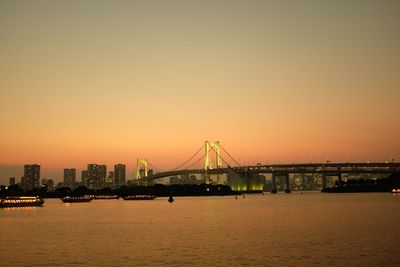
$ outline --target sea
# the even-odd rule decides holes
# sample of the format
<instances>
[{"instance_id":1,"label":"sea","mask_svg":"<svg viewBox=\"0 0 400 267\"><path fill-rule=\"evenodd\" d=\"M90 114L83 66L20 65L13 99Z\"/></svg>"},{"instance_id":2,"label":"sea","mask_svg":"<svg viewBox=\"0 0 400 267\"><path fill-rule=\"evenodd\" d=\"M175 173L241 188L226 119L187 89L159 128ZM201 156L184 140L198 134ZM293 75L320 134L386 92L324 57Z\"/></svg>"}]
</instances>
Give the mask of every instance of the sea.
<instances>
[{"instance_id":1,"label":"sea","mask_svg":"<svg viewBox=\"0 0 400 267\"><path fill-rule=\"evenodd\" d=\"M0 209L0 266L400 266L400 196L387 193L365 193L331 194L316 192L296 192L289 194L249 194L241 196L183 197L175 197L172 204L162 197L144 201L106 200L94 200L89 203L76 203L66 204L58 199L45 199L44 207Z\"/></svg>"}]
</instances>

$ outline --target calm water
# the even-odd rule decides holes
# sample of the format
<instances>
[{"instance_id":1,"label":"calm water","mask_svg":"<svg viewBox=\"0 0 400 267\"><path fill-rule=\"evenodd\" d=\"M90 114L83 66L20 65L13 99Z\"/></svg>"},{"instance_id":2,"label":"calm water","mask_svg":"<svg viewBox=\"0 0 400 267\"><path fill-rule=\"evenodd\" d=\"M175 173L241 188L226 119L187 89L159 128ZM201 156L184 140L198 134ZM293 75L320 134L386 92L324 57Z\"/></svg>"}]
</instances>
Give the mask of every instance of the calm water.
<instances>
[{"instance_id":1,"label":"calm water","mask_svg":"<svg viewBox=\"0 0 400 267\"><path fill-rule=\"evenodd\" d=\"M65 204L57 199L47 199L43 208L5 209L0 210L0 266L134 266L192 266L317 266L391 266L400 265L400 196L383 193L349 194L295 193L281 195L248 195L237 200L232 197L189 197L175 198L175 203L169 204L165 197L152 201L99 200L88 203Z\"/></svg>"}]
</instances>

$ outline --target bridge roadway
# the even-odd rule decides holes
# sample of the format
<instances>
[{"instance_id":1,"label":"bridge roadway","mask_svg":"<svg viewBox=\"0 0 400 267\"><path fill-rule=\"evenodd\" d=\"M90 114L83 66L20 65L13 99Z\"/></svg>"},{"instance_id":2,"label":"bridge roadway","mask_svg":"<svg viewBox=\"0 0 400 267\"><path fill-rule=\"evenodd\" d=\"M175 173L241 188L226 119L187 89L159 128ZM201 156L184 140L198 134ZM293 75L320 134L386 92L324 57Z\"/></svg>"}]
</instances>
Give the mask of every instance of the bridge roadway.
<instances>
[{"instance_id":1,"label":"bridge roadway","mask_svg":"<svg viewBox=\"0 0 400 267\"><path fill-rule=\"evenodd\" d=\"M341 174L360 174L364 173L377 174L390 174L397 171L400 171L400 163L391 162L383 163L380 162L376 163L316 163L294 164L281 164L261 165L234 167L229 167L239 173L248 173L261 174L270 173L276 175L284 174L283 175L303 173L320 173L326 176L332 175L333 176L341 176ZM203 169L192 169L176 170L156 173L143 179L149 181L167 177L188 174L223 174L228 172L228 168L220 168L216 169L211 169L207 170Z\"/></svg>"}]
</instances>

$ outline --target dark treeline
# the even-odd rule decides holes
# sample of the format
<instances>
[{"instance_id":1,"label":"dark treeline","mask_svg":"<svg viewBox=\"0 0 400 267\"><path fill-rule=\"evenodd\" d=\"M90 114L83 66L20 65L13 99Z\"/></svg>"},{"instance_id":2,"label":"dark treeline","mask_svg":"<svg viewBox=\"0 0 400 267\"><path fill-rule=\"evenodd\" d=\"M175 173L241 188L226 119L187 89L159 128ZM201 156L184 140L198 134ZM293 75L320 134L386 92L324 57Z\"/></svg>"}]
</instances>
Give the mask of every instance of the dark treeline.
<instances>
[{"instance_id":1,"label":"dark treeline","mask_svg":"<svg viewBox=\"0 0 400 267\"><path fill-rule=\"evenodd\" d=\"M322 190L323 192L334 193L360 192L391 192L395 188L400 188L400 172L391 174L388 178L376 179L377 180L369 179L349 179L340 183L337 180L334 187L328 188Z\"/></svg>"},{"instance_id":2,"label":"dark treeline","mask_svg":"<svg viewBox=\"0 0 400 267\"><path fill-rule=\"evenodd\" d=\"M124 196L137 195L174 196L191 196L224 195L235 195L240 193L232 191L230 187L225 185L208 185L204 184L200 185L170 185L168 186L160 184L156 184L151 186L123 186L114 189L109 187L97 190L89 189L84 186L78 187L73 190L68 187L57 188L54 192L49 192L45 186L24 192L18 185L9 186L6 190L4 186L0 192L0 197L11 196L22 196L20 195L38 196L44 198L59 198L67 196L101 195L117 195L122 197Z\"/></svg>"}]
</instances>

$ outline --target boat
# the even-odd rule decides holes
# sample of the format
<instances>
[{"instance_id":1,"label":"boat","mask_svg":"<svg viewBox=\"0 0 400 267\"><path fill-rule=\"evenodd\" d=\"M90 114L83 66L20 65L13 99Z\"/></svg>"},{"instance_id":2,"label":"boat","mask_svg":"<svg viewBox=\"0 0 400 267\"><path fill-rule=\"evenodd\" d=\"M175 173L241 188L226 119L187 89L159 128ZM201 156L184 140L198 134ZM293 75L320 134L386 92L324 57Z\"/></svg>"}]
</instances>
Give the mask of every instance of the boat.
<instances>
[{"instance_id":1,"label":"boat","mask_svg":"<svg viewBox=\"0 0 400 267\"><path fill-rule=\"evenodd\" d=\"M114 199L119 199L119 196L117 195L96 195L98 196L94 196L93 199L97 200L101 200Z\"/></svg>"},{"instance_id":2,"label":"boat","mask_svg":"<svg viewBox=\"0 0 400 267\"><path fill-rule=\"evenodd\" d=\"M169 196L168 202L172 203L174 200L172 196L173 195Z\"/></svg>"},{"instance_id":3,"label":"boat","mask_svg":"<svg viewBox=\"0 0 400 267\"><path fill-rule=\"evenodd\" d=\"M129 196L123 197L124 200L152 200L156 198L156 196L150 195L133 195Z\"/></svg>"},{"instance_id":4,"label":"boat","mask_svg":"<svg viewBox=\"0 0 400 267\"><path fill-rule=\"evenodd\" d=\"M13 207L21 207L38 206L42 206L44 202L44 200L36 196L10 196L11 197L1 198L0 201L0 208Z\"/></svg>"},{"instance_id":5,"label":"boat","mask_svg":"<svg viewBox=\"0 0 400 267\"><path fill-rule=\"evenodd\" d=\"M93 198L88 196L67 196L60 199L65 203L74 203L85 202L89 202L93 200Z\"/></svg>"}]
</instances>

